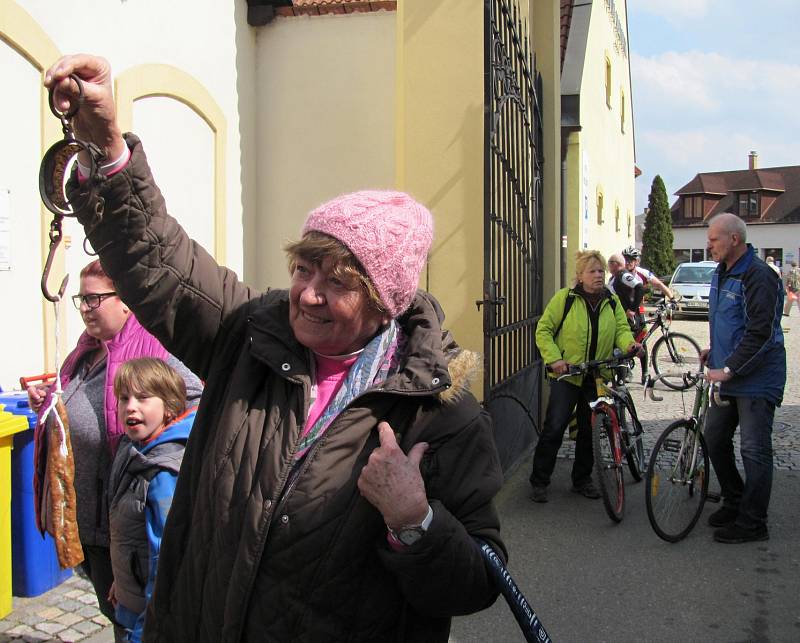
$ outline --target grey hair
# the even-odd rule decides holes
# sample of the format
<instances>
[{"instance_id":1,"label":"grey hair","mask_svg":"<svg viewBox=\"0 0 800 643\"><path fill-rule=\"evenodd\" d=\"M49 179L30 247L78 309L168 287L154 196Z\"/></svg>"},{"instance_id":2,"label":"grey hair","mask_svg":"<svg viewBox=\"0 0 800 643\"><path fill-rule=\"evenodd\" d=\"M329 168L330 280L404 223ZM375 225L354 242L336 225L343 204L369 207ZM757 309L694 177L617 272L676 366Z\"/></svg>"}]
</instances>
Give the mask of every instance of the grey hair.
<instances>
[{"instance_id":1,"label":"grey hair","mask_svg":"<svg viewBox=\"0 0 800 643\"><path fill-rule=\"evenodd\" d=\"M621 253L615 253L611 255L610 255L608 259L609 262L614 261L619 264L624 265L625 264L625 260Z\"/></svg>"},{"instance_id":2,"label":"grey hair","mask_svg":"<svg viewBox=\"0 0 800 643\"><path fill-rule=\"evenodd\" d=\"M723 212L713 217L709 222L709 228L716 224L720 226L725 233L730 234L737 234L742 242L746 242L747 235L746 224L738 215L728 212Z\"/></svg>"}]
</instances>

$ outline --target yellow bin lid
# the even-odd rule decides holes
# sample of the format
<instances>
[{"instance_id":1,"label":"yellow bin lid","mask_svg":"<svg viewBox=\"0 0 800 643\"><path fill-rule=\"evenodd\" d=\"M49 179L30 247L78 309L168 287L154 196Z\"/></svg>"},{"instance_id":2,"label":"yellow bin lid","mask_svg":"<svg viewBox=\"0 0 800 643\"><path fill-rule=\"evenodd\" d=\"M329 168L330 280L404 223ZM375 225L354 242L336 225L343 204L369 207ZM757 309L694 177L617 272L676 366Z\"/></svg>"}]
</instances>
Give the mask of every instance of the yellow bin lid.
<instances>
[{"instance_id":1,"label":"yellow bin lid","mask_svg":"<svg viewBox=\"0 0 800 643\"><path fill-rule=\"evenodd\" d=\"M0 438L4 438L28 429L28 422L26 417L12 414L3 410L0 410Z\"/></svg>"}]
</instances>

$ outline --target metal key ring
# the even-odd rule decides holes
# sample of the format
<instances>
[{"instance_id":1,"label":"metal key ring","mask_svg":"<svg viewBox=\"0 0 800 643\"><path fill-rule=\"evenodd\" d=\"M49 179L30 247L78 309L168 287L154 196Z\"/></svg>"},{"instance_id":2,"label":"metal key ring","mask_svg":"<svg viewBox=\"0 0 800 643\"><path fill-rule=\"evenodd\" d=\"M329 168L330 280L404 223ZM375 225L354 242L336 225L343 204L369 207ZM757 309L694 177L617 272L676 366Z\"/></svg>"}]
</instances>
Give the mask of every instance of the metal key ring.
<instances>
[{"instance_id":1,"label":"metal key ring","mask_svg":"<svg viewBox=\"0 0 800 643\"><path fill-rule=\"evenodd\" d=\"M90 180L75 192L69 196L65 192L66 175L70 163L80 152L86 151L90 164L89 168L90 172L89 177L94 177L97 173L97 164L94 150L81 141L73 139L62 139L49 148L42 159L39 175L39 185L40 197L49 211L55 214L63 216L75 216L91 202L94 192L94 183Z\"/></svg>"},{"instance_id":2,"label":"metal key ring","mask_svg":"<svg viewBox=\"0 0 800 643\"><path fill-rule=\"evenodd\" d=\"M76 99L70 98L70 106L66 112L62 112L57 109L54 102L55 86L50 87L48 99L51 112L64 123L73 117L78 111L84 99L84 92L82 82L78 76L74 74L70 74L69 78L75 82L78 88L78 95Z\"/></svg>"}]
</instances>

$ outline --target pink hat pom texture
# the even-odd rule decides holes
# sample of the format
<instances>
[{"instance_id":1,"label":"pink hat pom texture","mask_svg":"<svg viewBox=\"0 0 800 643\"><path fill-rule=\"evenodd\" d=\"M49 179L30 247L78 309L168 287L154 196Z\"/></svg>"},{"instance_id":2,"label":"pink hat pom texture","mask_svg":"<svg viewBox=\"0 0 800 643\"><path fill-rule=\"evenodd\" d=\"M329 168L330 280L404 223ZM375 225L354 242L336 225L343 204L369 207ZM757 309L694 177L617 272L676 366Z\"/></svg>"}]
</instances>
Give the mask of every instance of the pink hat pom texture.
<instances>
[{"instance_id":1,"label":"pink hat pom texture","mask_svg":"<svg viewBox=\"0 0 800 643\"><path fill-rule=\"evenodd\" d=\"M308 215L302 231L303 235L313 230L332 236L344 244L362 264L391 316L396 317L408 308L417 288L420 274L432 242L433 224L432 216L429 210L405 193L390 191L361 191L340 196L319 206Z\"/></svg>"}]
</instances>

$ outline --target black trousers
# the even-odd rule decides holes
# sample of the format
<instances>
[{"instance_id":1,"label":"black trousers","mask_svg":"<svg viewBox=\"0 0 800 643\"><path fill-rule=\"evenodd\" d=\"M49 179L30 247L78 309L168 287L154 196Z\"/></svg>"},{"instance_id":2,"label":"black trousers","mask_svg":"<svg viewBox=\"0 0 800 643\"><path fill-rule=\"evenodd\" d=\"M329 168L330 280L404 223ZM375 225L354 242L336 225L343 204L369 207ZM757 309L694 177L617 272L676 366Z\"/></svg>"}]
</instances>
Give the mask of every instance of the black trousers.
<instances>
[{"instance_id":1,"label":"black trousers","mask_svg":"<svg viewBox=\"0 0 800 643\"><path fill-rule=\"evenodd\" d=\"M588 403L596 398L596 387L593 379L588 377L580 387L564 381L551 381L550 396L543 427L533 457L533 468L530 478L530 483L535 486L545 486L549 484L563 437L573 411L575 409L578 429L574 461L571 476L574 485L579 486L591 479L593 460L591 436L591 410Z\"/></svg>"},{"instance_id":2,"label":"black trousers","mask_svg":"<svg viewBox=\"0 0 800 643\"><path fill-rule=\"evenodd\" d=\"M111 621L114 627L115 642L119 643L127 640L125 629L116 623L114 616L115 610L108 598L109 591L114 579L112 570L110 552L109 547L83 545L84 560L80 565L93 585L98 601L100 611Z\"/></svg>"}]
</instances>

